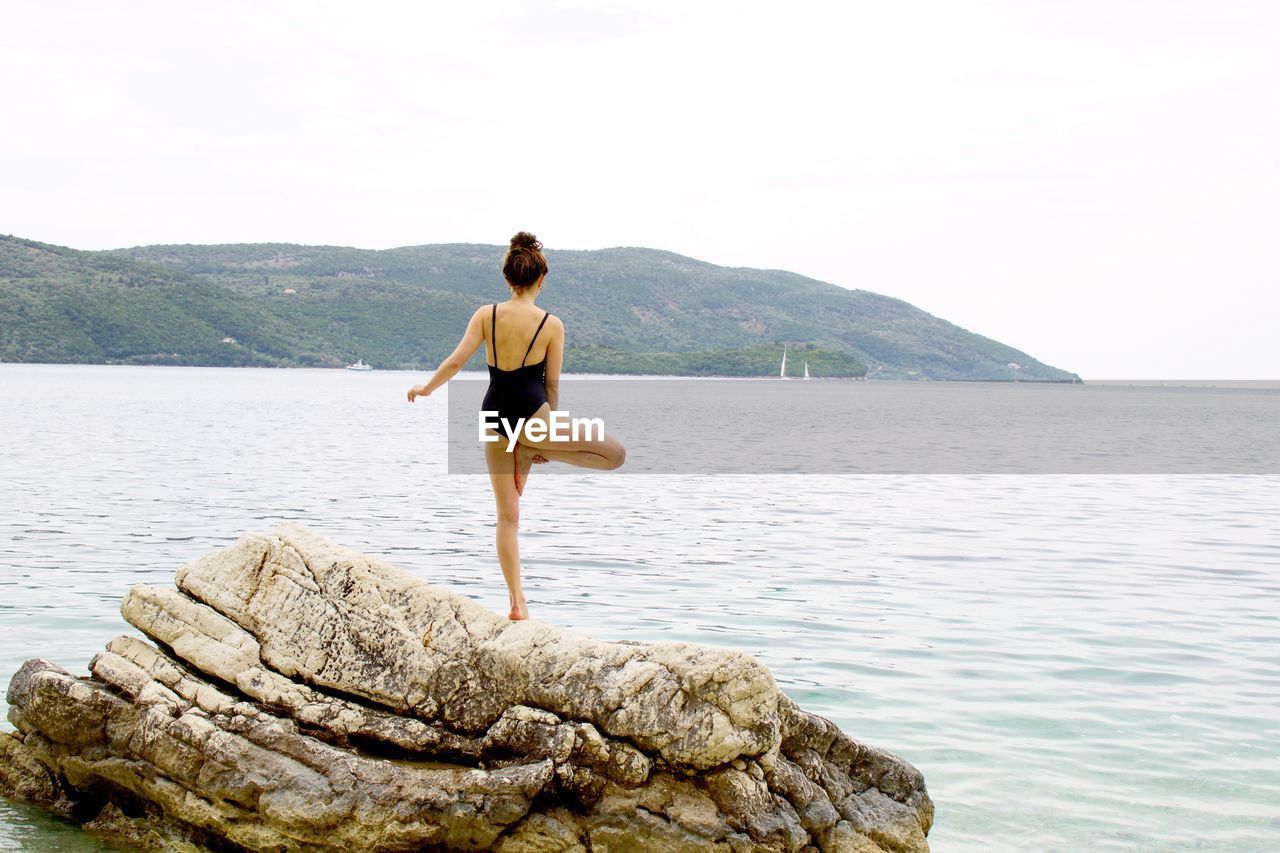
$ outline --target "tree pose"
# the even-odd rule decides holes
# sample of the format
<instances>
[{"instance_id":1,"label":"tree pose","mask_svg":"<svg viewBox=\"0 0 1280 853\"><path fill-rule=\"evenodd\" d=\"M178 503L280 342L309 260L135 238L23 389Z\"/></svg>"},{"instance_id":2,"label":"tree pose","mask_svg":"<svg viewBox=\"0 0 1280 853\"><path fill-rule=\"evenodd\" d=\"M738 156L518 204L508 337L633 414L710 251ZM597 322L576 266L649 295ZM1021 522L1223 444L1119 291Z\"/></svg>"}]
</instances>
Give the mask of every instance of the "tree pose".
<instances>
[{"instance_id":1,"label":"tree pose","mask_svg":"<svg viewBox=\"0 0 1280 853\"><path fill-rule=\"evenodd\" d=\"M449 381L484 343L491 380L481 410L498 412L498 428L487 433L500 439L483 444L497 510L496 545L498 558L510 595L510 620L529 618L521 583L518 537L519 503L529 471L534 463L561 462L576 466L606 470L619 468L625 458L625 448L612 436L574 440L551 440L549 414L557 408L565 337L563 321L535 306L549 270L540 243L533 234L521 231L512 238L502 269L511 296L508 300L476 309L457 348L443 361L428 383L408 389L408 401L428 395ZM525 419L514 444L502 423L515 424Z\"/></svg>"}]
</instances>

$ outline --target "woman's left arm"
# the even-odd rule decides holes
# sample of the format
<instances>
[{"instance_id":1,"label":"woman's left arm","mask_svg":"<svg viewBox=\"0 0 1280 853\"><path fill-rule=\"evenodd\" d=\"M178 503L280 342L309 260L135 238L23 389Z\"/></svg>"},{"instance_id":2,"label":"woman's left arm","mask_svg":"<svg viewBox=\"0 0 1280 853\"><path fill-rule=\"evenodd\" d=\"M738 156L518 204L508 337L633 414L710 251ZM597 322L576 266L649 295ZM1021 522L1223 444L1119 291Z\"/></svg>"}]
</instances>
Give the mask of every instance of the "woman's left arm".
<instances>
[{"instance_id":1,"label":"woman's left arm","mask_svg":"<svg viewBox=\"0 0 1280 853\"><path fill-rule=\"evenodd\" d=\"M559 399L559 382L563 358L565 333L562 321L557 317L552 316L550 324L551 338L548 344L545 373L548 403L551 410L557 410Z\"/></svg>"},{"instance_id":2,"label":"woman's left arm","mask_svg":"<svg viewBox=\"0 0 1280 853\"><path fill-rule=\"evenodd\" d=\"M482 309L478 309L473 315L461 340L455 349L439 366L429 381L425 384L412 387L407 394L408 401L413 402L418 396L427 396L450 380L469 360L483 343L484 339Z\"/></svg>"}]
</instances>

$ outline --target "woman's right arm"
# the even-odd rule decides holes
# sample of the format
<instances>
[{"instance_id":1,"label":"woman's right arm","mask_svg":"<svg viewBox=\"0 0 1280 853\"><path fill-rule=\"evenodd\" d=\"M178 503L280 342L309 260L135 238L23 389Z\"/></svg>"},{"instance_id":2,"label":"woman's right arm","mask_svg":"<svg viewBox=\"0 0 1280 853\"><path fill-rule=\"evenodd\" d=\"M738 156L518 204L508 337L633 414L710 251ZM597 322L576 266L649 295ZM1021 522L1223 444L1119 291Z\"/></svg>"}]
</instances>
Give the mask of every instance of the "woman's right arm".
<instances>
[{"instance_id":1,"label":"woman's right arm","mask_svg":"<svg viewBox=\"0 0 1280 853\"><path fill-rule=\"evenodd\" d=\"M550 324L551 338L548 344L545 373L545 382L549 407L553 411L558 409L559 395L559 382L563 358L565 333L562 321L557 317L552 316Z\"/></svg>"},{"instance_id":2,"label":"woman's right arm","mask_svg":"<svg viewBox=\"0 0 1280 853\"><path fill-rule=\"evenodd\" d=\"M408 390L407 398L409 402L413 402L417 396L429 396L432 392L445 384L458 372L475 353L484 342L483 321L483 309L477 309L473 315L461 340L455 349L440 365L432 377L426 384L415 386Z\"/></svg>"}]
</instances>

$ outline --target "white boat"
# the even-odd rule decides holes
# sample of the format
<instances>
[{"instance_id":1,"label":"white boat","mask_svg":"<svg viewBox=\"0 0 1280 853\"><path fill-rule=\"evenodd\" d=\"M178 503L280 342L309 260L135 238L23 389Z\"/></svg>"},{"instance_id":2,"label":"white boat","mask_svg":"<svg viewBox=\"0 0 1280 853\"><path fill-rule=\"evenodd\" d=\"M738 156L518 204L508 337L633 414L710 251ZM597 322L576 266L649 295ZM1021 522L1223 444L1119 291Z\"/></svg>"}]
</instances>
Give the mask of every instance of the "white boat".
<instances>
[{"instance_id":1,"label":"white boat","mask_svg":"<svg viewBox=\"0 0 1280 853\"><path fill-rule=\"evenodd\" d=\"M784 346L784 351L781 364L780 374L780 378L786 378L786 369L787 351L785 343Z\"/></svg>"},{"instance_id":2,"label":"white boat","mask_svg":"<svg viewBox=\"0 0 1280 853\"><path fill-rule=\"evenodd\" d=\"M358 359L356 363L347 365L345 369L353 371L369 371L374 370L372 366L364 363L362 359Z\"/></svg>"},{"instance_id":3,"label":"white boat","mask_svg":"<svg viewBox=\"0 0 1280 853\"><path fill-rule=\"evenodd\" d=\"M804 370L803 379L808 380L811 378L809 372L807 361L804 365Z\"/></svg>"}]
</instances>

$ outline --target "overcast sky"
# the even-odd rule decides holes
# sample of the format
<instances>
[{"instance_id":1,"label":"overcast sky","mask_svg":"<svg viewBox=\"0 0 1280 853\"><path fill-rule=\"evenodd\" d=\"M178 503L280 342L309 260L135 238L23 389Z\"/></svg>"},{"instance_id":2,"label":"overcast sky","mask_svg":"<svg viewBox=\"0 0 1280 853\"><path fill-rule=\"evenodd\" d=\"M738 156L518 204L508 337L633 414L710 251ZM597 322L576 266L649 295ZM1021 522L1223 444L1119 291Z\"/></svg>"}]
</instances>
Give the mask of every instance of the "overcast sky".
<instances>
[{"instance_id":1,"label":"overcast sky","mask_svg":"<svg viewBox=\"0 0 1280 853\"><path fill-rule=\"evenodd\" d=\"M91 250L153 243L290 242L381 248L439 242L503 243L516 229L534 230L550 248L656 247L725 265L778 268L893 296L1088 378L1280 378L1278 205L1280 4L1231 0L936 2L678 2L287 3L8 2L0 31L0 72L5 80L0 141L0 232Z\"/></svg>"}]
</instances>

